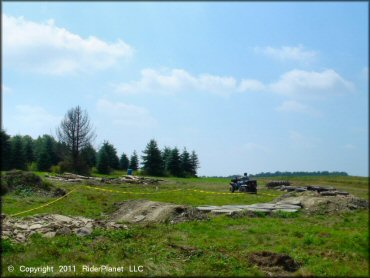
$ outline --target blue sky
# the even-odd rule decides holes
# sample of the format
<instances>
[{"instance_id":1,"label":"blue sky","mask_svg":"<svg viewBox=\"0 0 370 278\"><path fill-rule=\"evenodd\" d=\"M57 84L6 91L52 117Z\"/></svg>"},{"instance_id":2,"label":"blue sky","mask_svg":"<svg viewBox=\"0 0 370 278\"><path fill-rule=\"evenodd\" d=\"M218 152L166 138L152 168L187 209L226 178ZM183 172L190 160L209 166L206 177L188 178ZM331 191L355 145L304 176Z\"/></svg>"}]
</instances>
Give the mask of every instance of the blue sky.
<instances>
[{"instance_id":1,"label":"blue sky","mask_svg":"<svg viewBox=\"0 0 370 278\"><path fill-rule=\"evenodd\" d=\"M287 2L195 3L97 2L13 3L5 2L3 6L3 82L2 86L3 112L2 126L10 134L28 134L35 138L46 133L55 135L55 130L67 110L77 105L87 110L98 135L94 143L97 149L105 139L114 144L120 154L124 152L131 155L134 150L141 152L151 138L156 139L160 147L185 147L198 153L201 165L199 175L227 175L246 172L250 173L282 171L345 171L352 175L368 176L368 4L364 2L305 3Z\"/></svg>"}]
</instances>

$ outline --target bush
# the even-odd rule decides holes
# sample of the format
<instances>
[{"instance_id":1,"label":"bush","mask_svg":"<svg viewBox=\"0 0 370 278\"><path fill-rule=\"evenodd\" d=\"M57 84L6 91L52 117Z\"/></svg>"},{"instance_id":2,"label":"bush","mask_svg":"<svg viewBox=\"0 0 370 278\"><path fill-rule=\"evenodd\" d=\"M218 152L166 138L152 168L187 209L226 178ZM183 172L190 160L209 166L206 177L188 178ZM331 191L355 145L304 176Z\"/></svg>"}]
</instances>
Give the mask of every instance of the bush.
<instances>
[{"instance_id":1,"label":"bush","mask_svg":"<svg viewBox=\"0 0 370 278\"><path fill-rule=\"evenodd\" d=\"M0 192L0 196L2 196L6 194L9 190L8 186L6 181L3 182L3 178L1 181Z\"/></svg>"},{"instance_id":2,"label":"bush","mask_svg":"<svg viewBox=\"0 0 370 278\"><path fill-rule=\"evenodd\" d=\"M1 183L1 193L2 195L8 192L18 190L29 190L33 191L37 190L50 191L53 185L49 182L44 181L38 176L30 172L23 171L19 170L13 170L8 172L7 172L2 176Z\"/></svg>"},{"instance_id":3,"label":"bush","mask_svg":"<svg viewBox=\"0 0 370 278\"><path fill-rule=\"evenodd\" d=\"M62 173L60 167L60 165L53 165L51 168L51 172L57 174L61 174Z\"/></svg>"},{"instance_id":4,"label":"bush","mask_svg":"<svg viewBox=\"0 0 370 278\"><path fill-rule=\"evenodd\" d=\"M72 167L70 163L67 161L62 161L58 163L60 173L69 172L71 172Z\"/></svg>"}]
</instances>

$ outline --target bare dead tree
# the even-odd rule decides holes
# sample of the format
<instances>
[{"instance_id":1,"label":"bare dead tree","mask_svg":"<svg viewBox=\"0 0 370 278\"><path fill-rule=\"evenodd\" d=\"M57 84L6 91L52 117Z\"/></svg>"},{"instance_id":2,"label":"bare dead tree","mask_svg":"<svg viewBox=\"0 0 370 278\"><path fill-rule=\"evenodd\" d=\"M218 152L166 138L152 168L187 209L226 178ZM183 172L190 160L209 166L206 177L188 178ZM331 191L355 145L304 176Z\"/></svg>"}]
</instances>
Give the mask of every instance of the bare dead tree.
<instances>
[{"instance_id":1,"label":"bare dead tree","mask_svg":"<svg viewBox=\"0 0 370 278\"><path fill-rule=\"evenodd\" d=\"M90 122L87 112L82 110L79 106L69 109L57 130L57 135L59 140L67 146L70 156L73 167L77 167L79 160L81 151L84 147L88 146L95 137L95 133Z\"/></svg>"}]
</instances>

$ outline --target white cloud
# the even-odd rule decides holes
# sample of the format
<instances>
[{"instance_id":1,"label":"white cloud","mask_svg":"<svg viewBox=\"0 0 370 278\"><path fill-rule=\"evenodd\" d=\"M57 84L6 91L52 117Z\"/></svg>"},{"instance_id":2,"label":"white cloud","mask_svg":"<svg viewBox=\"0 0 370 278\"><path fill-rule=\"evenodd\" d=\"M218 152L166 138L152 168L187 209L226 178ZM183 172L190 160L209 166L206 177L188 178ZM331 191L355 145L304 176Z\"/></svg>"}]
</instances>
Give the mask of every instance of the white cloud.
<instances>
[{"instance_id":1,"label":"white cloud","mask_svg":"<svg viewBox=\"0 0 370 278\"><path fill-rule=\"evenodd\" d=\"M283 46L279 48L274 48L270 46L266 47L255 47L254 49L256 53L262 53L262 54L277 60L284 61L294 61L308 63L313 61L317 58L318 54L316 51L309 50L305 50L303 46L299 45L294 47L290 46Z\"/></svg>"},{"instance_id":2,"label":"white cloud","mask_svg":"<svg viewBox=\"0 0 370 278\"><path fill-rule=\"evenodd\" d=\"M39 23L27 20L22 17L16 17L3 15L3 36L4 64L13 68L21 70L26 70L46 74L55 74L55 75L80 72L86 72L94 70L103 70L116 65L120 59L131 57L133 53L133 48L121 40L114 43L109 43L93 36L84 38L65 29L55 25L53 20L49 20L45 23Z\"/></svg>"},{"instance_id":3,"label":"white cloud","mask_svg":"<svg viewBox=\"0 0 370 278\"><path fill-rule=\"evenodd\" d=\"M7 128L11 134L18 134L16 133L24 134L28 134L35 137L41 134L48 134L53 133L59 124L62 119L62 117L51 114L47 110L40 106L26 105L17 105L15 108L15 116L11 117L8 122L10 124Z\"/></svg>"},{"instance_id":4,"label":"white cloud","mask_svg":"<svg viewBox=\"0 0 370 278\"><path fill-rule=\"evenodd\" d=\"M281 105L276 108L277 111L282 112L293 112L307 114L313 116L320 116L320 113L314 109L306 105L294 100L287 100L289 101L284 101Z\"/></svg>"},{"instance_id":5,"label":"white cloud","mask_svg":"<svg viewBox=\"0 0 370 278\"><path fill-rule=\"evenodd\" d=\"M295 70L290 71L283 74L278 81L270 83L264 83L258 80L252 79L241 79L240 81L231 76L220 76L209 74L201 74L197 76L193 75L185 70L181 69L161 70L143 69L139 80L113 85L116 91L122 94L152 93L165 95L193 91L211 93L219 95L228 96L234 93L253 92L271 92L281 94L291 98L315 98L324 96L329 94L333 95L354 90L354 85L350 82L341 77L338 73L331 69L324 70L320 72L313 71Z\"/></svg>"},{"instance_id":6,"label":"white cloud","mask_svg":"<svg viewBox=\"0 0 370 278\"><path fill-rule=\"evenodd\" d=\"M126 83L122 83L115 86L116 91L125 94L148 93L171 94L189 91L196 91L207 92L225 96L236 92L259 91L263 89L264 85L260 82L256 80L246 79L239 82L233 77L227 76L220 76L208 74L202 74L195 76L182 69L161 70L147 69L141 70L141 77L138 81L134 81Z\"/></svg>"},{"instance_id":7,"label":"white cloud","mask_svg":"<svg viewBox=\"0 0 370 278\"><path fill-rule=\"evenodd\" d=\"M246 91L262 91L264 90L266 86L261 82L257 80L249 79L242 79L239 86L239 91L243 92Z\"/></svg>"},{"instance_id":8,"label":"white cloud","mask_svg":"<svg viewBox=\"0 0 370 278\"><path fill-rule=\"evenodd\" d=\"M99 99L97 102L97 108L98 112L107 117L106 120L111 122L112 124L120 126L139 127L151 127L157 125L157 121L151 116L148 110L142 107L124 103L120 102L112 102L108 100L104 99Z\"/></svg>"},{"instance_id":9,"label":"white cloud","mask_svg":"<svg viewBox=\"0 0 370 278\"><path fill-rule=\"evenodd\" d=\"M354 85L350 82L341 77L338 73L331 69L328 69L321 72L297 70L293 70L283 74L278 81L269 85L269 89L274 92L292 97L296 97L300 96L305 97L318 97L328 94L337 94L354 90Z\"/></svg>"}]
</instances>

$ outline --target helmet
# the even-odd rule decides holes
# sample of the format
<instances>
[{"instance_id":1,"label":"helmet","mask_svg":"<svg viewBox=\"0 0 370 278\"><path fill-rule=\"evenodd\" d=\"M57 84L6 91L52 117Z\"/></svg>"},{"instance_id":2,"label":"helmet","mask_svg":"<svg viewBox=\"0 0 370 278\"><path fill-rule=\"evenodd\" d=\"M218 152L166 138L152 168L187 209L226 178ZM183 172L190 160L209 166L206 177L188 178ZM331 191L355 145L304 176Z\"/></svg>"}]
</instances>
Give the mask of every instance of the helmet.
<instances>
[{"instance_id":1,"label":"helmet","mask_svg":"<svg viewBox=\"0 0 370 278\"><path fill-rule=\"evenodd\" d=\"M244 176L248 176L248 174L246 173L244 173Z\"/></svg>"}]
</instances>

